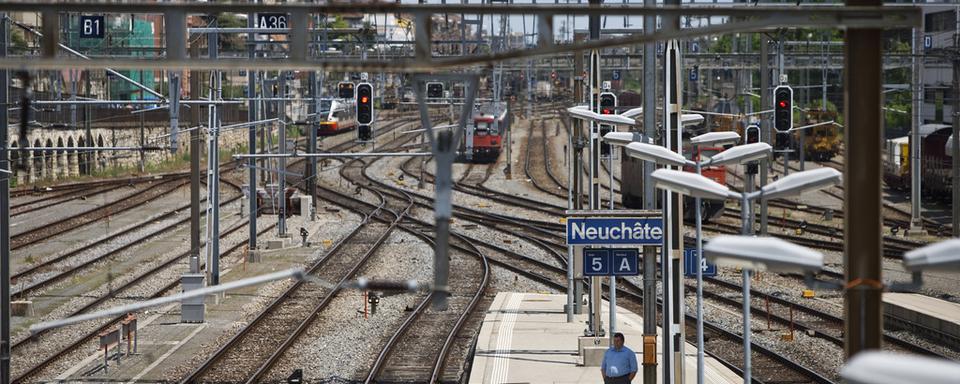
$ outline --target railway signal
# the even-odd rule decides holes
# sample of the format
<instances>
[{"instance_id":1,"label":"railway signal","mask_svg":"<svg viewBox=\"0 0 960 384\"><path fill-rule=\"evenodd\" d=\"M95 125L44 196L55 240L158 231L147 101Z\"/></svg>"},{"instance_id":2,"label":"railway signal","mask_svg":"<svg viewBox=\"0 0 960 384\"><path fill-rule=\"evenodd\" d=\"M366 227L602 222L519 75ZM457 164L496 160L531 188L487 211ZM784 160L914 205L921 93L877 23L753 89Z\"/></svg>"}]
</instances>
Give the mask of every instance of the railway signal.
<instances>
[{"instance_id":1,"label":"railway signal","mask_svg":"<svg viewBox=\"0 0 960 384\"><path fill-rule=\"evenodd\" d=\"M362 125L364 124L358 126L358 140L364 142L372 140L373 136L373 129L371 125ZM359 186L358 189L359 191Z\"/></svg>"},{"instance_id":2,"label":"railway signal","mask_svg":"<svg viewBox=\"0 0 960 384\"><path fill-rule=\"evenodd\" d=\"M361 83L356 86L356 92L357 120L358 124L365 125L373 124L374 120L373 94L372 85L368 83Z\"/></svg>"},{"instance_id":3,"label":"railway signal","mask_svg":"<svg viewBox=\"0 0 960 384\"><path fill-rule=\"evenodd\" d=\"M427 84L427 98L443 98L444 88L443 83L437 82L431 82Z\"/></svg>"},{"instance_id":4,"label":"railway signal","mask_svg":"<svg viewBox=\"0 0 960 384\"><path fill-rule=\"evenodd\" d=\"M615 109L617 105L617 96L610 92L604 92L599 95L600 103L599 101L600 109L599 113L605 115L615 114ZM599 127L601 138L614 129L612 125L605 124L601 124ZM610 144L606 143L601 143L600 152L601 156L609 156L611 152Z\"/></svg>"},{"instance_id":5,"label":"railway signal","mask_svg":"<svg viewBox=\"0 0 960 384\"><path fill-rule=\"evenodd\" d=\"M371 83L361 83L356 86L356 101L358 130L358 140L363 141L371 141L374 135L373 130L373 125L375 112L373 105L373 91Z\"/></svg>"},{"instance_id":6,"label":"railway signal","mask_svg":"<svg viewBox=\"0 0 960 384\"><path fill-rule=\"evenodd\" d=\"M338 85L338 97L346 99L354 98L354 84L351 82L339 82Z\"/></svg>"},{"instance_id":7,"label":"railway signal","mask_svg":"<svg viewBox=\"0 0 960 384\"><path fill-rule=\"evenodd\" d=\"M760 126L753 124L746 128L745 144L749 144L756 143L760 142ZM746 165L746 173L754 175L759 173L759 162L752 162Z\"/></svg>"},{"instance_id":8,"label":"railway signal","mask_svg":"<svg viewBox=\"0 0 960 384\"><path fill-rule=\"evenodd\" d=\"M793 92L792 88L786 85L782 85L775 88L774 93L774 124L776 131L785 132L791 129L793 125L793 115L792 111L793 103Z\"/></svg>"}]
</instances>

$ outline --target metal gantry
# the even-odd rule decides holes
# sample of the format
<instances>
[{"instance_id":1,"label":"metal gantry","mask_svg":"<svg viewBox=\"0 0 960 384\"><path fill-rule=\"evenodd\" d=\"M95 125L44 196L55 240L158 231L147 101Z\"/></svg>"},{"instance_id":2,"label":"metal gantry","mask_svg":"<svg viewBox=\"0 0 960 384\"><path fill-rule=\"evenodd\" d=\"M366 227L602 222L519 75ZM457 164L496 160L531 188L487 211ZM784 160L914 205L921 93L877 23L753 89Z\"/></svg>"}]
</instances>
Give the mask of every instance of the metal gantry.
<instances>
[{"instance_id":1,"label":"metal gantry","mask_svg":"<svg viewBox=\"0 0 960 384\"><path fill-rule=\"evenodd\" d=\"M212 70L210 100L179 101L179 87L171 87L169 98L125 76L120 78L161 99L150 103L170 105L171 149L176 150L180 107L195 103L192 120L198 125L200 104L208 106L210 214L208 218L208 267L216 272L218 148L216 137L220 127L217 115L221 70L248 69L248 98L249 110L249 119L254 122L262 112L264 99L256 97L257 70L386 71L413 73L468 70L494 62L501 78L506 61L644 43L644 131L648 137L655 137L655 42L739 31L763 31L786 27L811 27L850 28L847 49L857 45L857 55L846 52L848 115L854 115L847 140L847 167L869 175L862 180L849 177L845 198L850 207L846 222L848 279L860 282L847 291L849 321L847 351L851 354L879 340L879 280L880 231L876 227L881 210L874 195L879 193L879 182L869 170L879 167L879 148L857 142L878 143L877 132L867 132L879 123L879 82L874 81L880 69L879 28L920 26L921 14L913 7L882 7L879 0L849 0L850 7L829 6L813 7L758 6L655 6L654 0L646 0L644 6L506 5L334 4L109 3L111 13L163 13L166 27L165 55L148 60L128 58L89 58L59 42L59 12L102 12L106 4L73 2L36 4L0 2L0 12L40 12L43 32L27 29L42 40L42 56L6 56L7 16L0 31L0 83L4 84L0 101L7 100L8 69L42 70L88 68L117 72L112 68L190 70L192 83L200 76L198 70ZM405 13L414 15L417 37L413 55L360 60L326 56L308 47L320 45L310 34L326 34L331 29L309 30L306 23L309 14L333 14L360 11L371 13ZM430 14L457 13L464 15L533 15L537 18L541 37L537 46L466 55L465 29L461 34L461 56L440 58L430 51ZM187 29L187 15L234 12L252 15L263 11L291 13L292 28L271 31L288 34L289 56L282 58L256 57L256 44L250 44L248 56L241 60L217 58L216 37L221 33L242 33L253 39L259 28ZM437 237L446 239L451 212L450 189L450 163L463 127L471 114L478 78L471 74L459 127L451 136L431 132L419 78L415 77L422 115L437 163ZM602 15L644 16L644 34L557 44L545 37L557 16L590 16L593 20ZM664 247L666 324L670 325L664 344L664 373L668 381L676 371L674 365L682 363L683 337L672 330L683 321L682 290L677 249ZM0 384L9 381L9 244L9 176L0 172L0 293L3 297L0 351ZM249 127L250 250L256 249L256 126ZM436 247L435 306L445 308L447 244L441 240ZM648 320L655 317L654 249L644 248L644 278ZM679 94L679 82L675 88L667 88L667 145L680 150L680 138L672 139L671 129L679 129L679 100L670 96ZM208 59L187 55L187 37L191 33L208 33L212 42ZM680 16L695 17L725 16L738 20L705 27L679 28ZM578 121L571 134L570 151L577 165L582 154L582 129ZM766 44L761 44L760 62L762 96L769 102L768 89ZM648 166L644 165L644 206L650 210L656 206ZM590 206L599 206L599 193L594 160L590 162ZM580 209L580 171L572 170L571 208ZM192 205L195 216L199 210L199 162L190 167L194 175ZM664 206L679 221L679 197L668 194ZM655 344L655 321L644 324L644 345ZM281 123L281 146L279 175L283 174L283 159L299 155L285 153L285 125ZM590 91L595 94L599 77L599 63L591 62ZM644 380L655 380L656 361L644 360ZM199 160L199 129L191 132L191 157ZM191 246L195 252L199 246L199 216L192 227ZM676 21L657 32L654 21L657 16ZM0 168L8 169L6 139L0 151ZM312 81L314 101L321 96L321 86ZM954 138L958 127L960 105L954 109ZM954 161L960 161L960 145L954 143ZM766 229L766 205L762 203L762 229ZM0 135L7 137L6 117L0 125ZM57 54L60 50L81 58L77 61ZM298 156L314 158L334 155L306 153ZM599 309L592 324L599 333ZM171 71L170 82L179 84L179 76ZM865 332L858 336L851 327L864 327ZM191 271L198 272L198 261L191 261ZM463 80L463 74L439 76ZM200 83L193 83L190 90L195 96ZM533 75L527 70L528 94ZM675 242L679 242L679 228L673 229ZM591 139L590 157L597 152ZM71 106L84 105L83 101L72 100ZM284 204L281 176L280 205ZM764 165L760 182L767 179ZM210 275L210 284L216 284L216 276ZM955 83L960 75L955 63ZM317 148L311 139L310 153ZM674 70L683 64L677 59ZM583 81L578 79L576 93ZM400 156L425 155L405 153Z\"/></svg>"}]
</instances>

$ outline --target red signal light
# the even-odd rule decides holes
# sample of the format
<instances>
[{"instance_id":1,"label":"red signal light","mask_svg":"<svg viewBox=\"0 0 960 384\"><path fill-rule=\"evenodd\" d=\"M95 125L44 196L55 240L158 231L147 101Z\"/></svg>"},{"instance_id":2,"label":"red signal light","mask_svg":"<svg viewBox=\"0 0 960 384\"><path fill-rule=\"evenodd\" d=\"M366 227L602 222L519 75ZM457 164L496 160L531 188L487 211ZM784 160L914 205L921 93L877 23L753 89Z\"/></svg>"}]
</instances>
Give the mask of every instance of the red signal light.
<instances>
[{"instance_id":1,"label":"red signal light","mask_svg":"<svg viewBox=\"0 0 960 384\"><path fill-rule=\"evenodd\" d=\"M611 114L611 110L609 109L603 109L602 112L602 114Z\"/></svg>"},{"instance_id":2,"label":"red signal light","mask_svg":"<svg viewBox=\"0 0 960 384\"><path fill-rule=\"evenodd\" d=\"M779 101L779 106L782 108L786 108L788 104L787 101L783 100Z\"/></svg>"}]
</instances>

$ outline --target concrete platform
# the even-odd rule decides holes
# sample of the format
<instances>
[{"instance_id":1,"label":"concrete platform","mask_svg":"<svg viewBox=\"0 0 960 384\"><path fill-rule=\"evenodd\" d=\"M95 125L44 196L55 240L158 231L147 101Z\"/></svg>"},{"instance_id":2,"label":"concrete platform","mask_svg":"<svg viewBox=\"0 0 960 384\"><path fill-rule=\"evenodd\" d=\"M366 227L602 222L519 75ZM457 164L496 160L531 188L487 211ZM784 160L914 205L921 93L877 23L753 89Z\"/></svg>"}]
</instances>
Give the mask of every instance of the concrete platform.
<instances>
[{"instance_id":1,"label":"concrete platform","mask_svg":"<svg viewBox=\"0 0 960 384\"><path fill-rule=\"evenodd\" d=\"M486 314L479 334L469 383L602 383L599 366L581 366L578 353L578 337L582 335L586 319L585 315L578 315L573 323L567 323L563 307L566 302L566 295L503 292L498 294ZM642 371L642 330L643 318L618 306L617 313L617 330L625 334L626 346L637 352L638 365ZM712 358L706 357L705 383L742 383L742 378ZM696 380L696 346L686 344L685 372L688 383ZM603 319L607 322L609 305L605 301ZM642 382L638 376L633 382Z\"/></svg>"},{"instance_id":2,"label":"concrete platform","mask_svg":"<svg viewBox=\"0 0 960 384\"><path fill-rule=\"evenodd\" d=\"M960 304L920 294L885 292L883 294L885 324L889 327L895 329L905 329L933 340L949 343L954 343L960 340Z\"/></svg>"}]
</instances>

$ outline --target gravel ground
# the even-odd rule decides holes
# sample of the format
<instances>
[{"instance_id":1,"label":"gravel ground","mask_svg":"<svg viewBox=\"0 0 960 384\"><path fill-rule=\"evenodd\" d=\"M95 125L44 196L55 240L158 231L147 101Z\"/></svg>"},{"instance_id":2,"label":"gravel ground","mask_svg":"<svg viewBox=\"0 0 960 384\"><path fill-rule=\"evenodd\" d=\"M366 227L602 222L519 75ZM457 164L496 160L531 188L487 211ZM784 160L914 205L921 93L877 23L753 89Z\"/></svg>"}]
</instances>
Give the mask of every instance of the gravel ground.
<instances>
[{"instance_id":1,"label":"gravel ground","mask_svg":"<svg viewBox=\"0 0 960 384\"><path fill-rule=\"evenodd\" d=\"M21 270L27 265L39 262L88 244L95 243L108 235L134 230L140 227L149 225L155 220L154 218L184 204L183 198L190 189L185 187L157 199L152 200L137 208L110 217L108 221L100 221L79 227L63 233L49 239L33 243L12 251L12 265L15 270ZM120 237L127 238L127 234ZM144 220L144 216L149 218ZM189 214L188 210L185 214Z\"/></svg>"},{"instance_id":2,"label":"gravel ground","mask_svg":"<svg viewBox=\"0 0 960 384\"><path fill-rule=\"evenodd\" d=\"M364 305L362 293L355 291L340 292L327 308L319 314L317 318L267 377L267 380L282 380L294 369L304 369L306 380L310 381L333 377L351 377L363 380L370 364L379 353L384 342L409 315L406 309L414 307L425 297L420 294L403 294L384 297L380 301L376 314L364 320L363 313ZM405 279L414 278L421 281L430 280L432 276L432 249L420 239L401 231L395 231L370 263L366 265L360 275L374 279ZM329 356L339 356L335 360Z\"/></svg>"},{"instance_id":3,"label":"gravel ground","mask_svg":"<svg viewBox=\"0 0 960 384\"><path fill-rule=\"evenodd\" d=\"M178 181L172 181L162 186L163 180L146 185L139 185L135 187L126 187L94 196L85 200L75 200L58 205L56 209L46 209L17 217L12 219L10 224L11 236L16 235L77 214L91 210L106 204L125 199L149 189L156 188L165 188Z\"/></svg>"},{"instance_id":4,"label":"gravel ground","mask_svg":"<svg viewBox=\"0 0 960 384\"><path fill-rule=\"evenodd\" d=\"M163 377L174 377L181 378L190 373L258 315L272 302L294 283L288 279L284 280L265 284L258 288L251 301L245 304L242 311L234 316L238 319L233 322L229 328L223 329L219 337L212 343L202 345L189 364L182 366L168 368L164 373ZM328 205L321 202L318 214L319 230L310 234L310 241L314 242L329 238L334 244L352 231L358 226L362 217L344 209L334 213L324 211L323 207ZM325 256L327 247L321 246L322 250L312 253L310 257L304 260L303 267ZM298 216L294 216L288 219L289 228L298 228L304 219ZM229 265L236 265L243 262L241 254L229 259ZM270 216L267 221L272 224L276 222L275 216ZM259 226L266 216L262 216L258 221ZM273 231L268 237L273 238Z\"/></svg>"},{"instance_id":5,"label":"gravel ground","mask_svg":"<svg viewBox=\"0 0 960 384\"><path fill-rule=\"evenodd\" d=\"M34 365L39 357L45 356L59 347L102 324L102 321L92 321L55 330L43 336L39 343L30 343L14 353L22 359L14 359L14 372L21 372L28 366ZM170 283L179 281L181 275L189 269L185 259L175 263L170 267L162 269L155 275L136 284L113 299L109 300L92 310L102 309L142 300L155 294ZM66 370L84 358L92 351L97 350L98 340L88 340L83 346L52 364L41 372L40 377L48 378ZM176 249L156 258L154 262L141 264L134 273L117 276L112 285L116 286L134 277L180 253L187 251L187 247ZM69 304L45 316L43 320L61 318L71 310L90 300L87 296L76 298ZM239 230L221 239L222 249L226 249L231 246L246 240L246 231ZM103 286L94 292L90 292L91 297L105 294L111 288ZM259 220L258 228L264 228L271 224L271 220Z\"/></svg>"},{"instance_id":6,"label":"gravel ground","mask_svg":"<svg viewBox=\"0 0 960 384\"><path fill-rule=\"evenodd\" d=\"M766 330L765 322L752 318L751 325L752 342L784 355L793 360L824 375L832 380L839 380L838 372L843 363L843 349L830 342L819 338L808 336L800 332L795 332L794 341L789 342L781 340L781 336L789 331L782 329ZM715 303L707 298L704 302L704 315L711 321L737 333L742 334L742 315L739 310L720 304ZM695 305L695 298L691 296L686 296L686 305L692 309ZM810 351L819 351L811 354Z\"/></svg>"}]
</instances>

